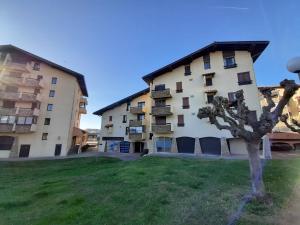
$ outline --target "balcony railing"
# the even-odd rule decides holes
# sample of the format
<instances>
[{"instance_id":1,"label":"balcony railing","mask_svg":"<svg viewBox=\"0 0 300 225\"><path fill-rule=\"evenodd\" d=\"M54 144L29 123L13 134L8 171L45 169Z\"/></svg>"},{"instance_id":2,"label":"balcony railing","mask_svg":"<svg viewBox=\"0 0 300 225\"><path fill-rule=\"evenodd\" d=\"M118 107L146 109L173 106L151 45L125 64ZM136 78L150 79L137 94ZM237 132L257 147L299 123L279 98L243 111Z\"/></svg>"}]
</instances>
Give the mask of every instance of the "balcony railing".
<instances>
[{"instance_id":1,"label":"balcony railing","mask_svg":"<svg viewBox=\"0 0 300 225\"><path fill-rule=\"evenodd\" d=\"M145 133L129 133L129 139L133 140L134 141L140 141L145 139Z\"/></svg>"},{"instance_id":2,"label":"balcony railing","mask_svg":"<svg viewBox=\"0 0 300 225\"><path fill-rule=\"evenodd\" d=\"M130 120L129 123L129 127L135 127L144 126L145 124L145 120Z\"/></svg>"},{"instance_id":3,"label":"balcony railing","mask_svg":"<svg viewBox=\"0 0 300 225\"><path fill-rule=\"evenodd\" d=\"M8 108L0 107L0 115L11 116L17 115L16 114L17 108Z\"/></svg>"},{"instance_id":4,"label":"balcony railing","mask_svg":"<svg viewBox=\"0 0 300 225\"><path fill-rule=\"evenodd\" d=\"M8 75L1 77L1 81L7 84L12 84L20 86L37 87L37 88L40 87L40 88L44 87L44 85L42 79L38 79L22 77L13 77Z\"/></svg>"},{"instance_id":5,"label":"balcony railing","mask_svg":"<svg viewBox=\"0 0 300 225\"><path fill-rule=\"evenodd\" d=\"M0 91L0 99L12 100L15 101L25 101L30 102L41 101L41 97L40 94L29 93L23 92L12 92Z\"/></svg>"},{"instance_id":6,"label":"balcony railing","mask_svg":"<svg viewBox=\"0 0 300 225\"><path fill-rule=\"evenodd\" d=\"M173 131L172 125L171 123L168 123L164 124L152 124L152 132L154 133L161 134L165 134L172 133Z\"/></svg>"},{"instance_id":7,"label":"balcony railing","mask_svg":"<svg viewBox=\"0 0 300 225\"><path fill-rule=\"evenodd\" d=\"M12 71L15 71L28 72L27 65L27 63L10 62L9 62L8 62L5 64L0 65L0 70L4 69Z\"/></svg>"},{"instance_id":8,"label":"balcony railing","mask_svg":"<svg viewBox=\"0 0 300 225\"><path fill-rule=\"evenodd\" d=\"M145 113L145 108L143 107L130 107L130 113L135 114L141 114Z\"/></svg>"},{"instance_id":9,"label":"balcony railing","mask_svg":"<svg viewBox=\"0 0 300 225\"><path fill-rule=\"evenodd\" d=\"M166 105L164 106L153 106L152 109L152 115L155 116L163 116L172 115L172 107L170 105Z\"/></svg>"},{"instance_id":10,"label":"balcony railing","mask_svg":"<svg viewBox=\"0 0 300 225\"><path fill-rule=\"evenodd\" d=\"M3 133L12 132L14 127L14 124L0 124L0 132Z\"/></svg>"},{"instance_id":11,"label":"balcony railing","mask_svg":"<svg viewBox=\"0 0 300 225\"><path fill-rule=\"evenodd\" d=\"M151 92L151 96L153 99L164 98L168 98L172 97L170 89L168 88L169 89L159 90L152 90Z\"/></svg>"},{"instance_id":12,"label":"balcony railing","mask_svg":"<svg viewBox=\"0 0 300 225\"><path fill-rule=\"evenodd\" d=\"M37 108L32 109L30 108L19 108L21 107L13 108L8 108L0 107L0 115L11 116L17 116L15 115L24 116L39 116L39 114L40 110Z\"/></svg>"},{"instance_id":13,"label":"balcony railing","mask_svg":"<svg viewBox=\"0 0 300 225\"><path fill-rule=\"evenodd\" d=\"M80 103L82 103L86 105L88 104L87 98L85 98L81 96L80 99Z\"/></svg>"},{"instance_id":14,"label":"balcony railing","mask_svg":"<svg viewBox=\"0 0 300 225\"><path fill-rule=\"evenodd\" d=\"M35 132L37 128L36 124L16 124L15 128L15 132L18 133L28 133Z\"/></svg>"},{"instance_id":15,"label":"balcony railing","mask_svg":"<svg viewBox=\"0 0 300 225\"><path fill-rule=\"evenodd\" d=\"M80 107L79 109L79 113L82 114L87 114L87 111L85 107Z\"/></svg>"}]
</instances>

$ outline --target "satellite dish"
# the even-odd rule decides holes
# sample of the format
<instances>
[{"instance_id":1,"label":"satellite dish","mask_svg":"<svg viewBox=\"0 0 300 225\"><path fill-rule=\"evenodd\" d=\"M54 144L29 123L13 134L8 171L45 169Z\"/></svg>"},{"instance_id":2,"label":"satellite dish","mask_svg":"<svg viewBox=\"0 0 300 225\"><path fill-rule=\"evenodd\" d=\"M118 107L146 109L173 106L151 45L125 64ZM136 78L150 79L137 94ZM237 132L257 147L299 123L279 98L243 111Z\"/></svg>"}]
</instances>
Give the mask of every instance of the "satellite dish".
<instances>
[{"instance_id":1,"label":"satellite dish","mask_svg":"<svg viewBox=\"0 0 300 225\"><path fill-rule=\"evenodd\" d=\"M288 71L292 72L293 73L300 73L300 57L296 57L291 59L290 59L287 64L287 67Z\"/></svg>"}]
</instances>

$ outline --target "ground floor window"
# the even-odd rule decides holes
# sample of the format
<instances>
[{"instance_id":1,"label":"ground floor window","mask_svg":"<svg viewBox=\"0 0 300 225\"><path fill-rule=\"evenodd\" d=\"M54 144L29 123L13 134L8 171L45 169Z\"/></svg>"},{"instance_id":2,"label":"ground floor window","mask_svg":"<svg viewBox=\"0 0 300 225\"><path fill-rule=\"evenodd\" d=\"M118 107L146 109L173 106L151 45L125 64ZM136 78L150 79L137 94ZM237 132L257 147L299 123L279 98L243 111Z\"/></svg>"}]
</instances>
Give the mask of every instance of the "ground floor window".
<instances>
[{"instance_id":1,"label":"ground floor window","mask_svg":"<svg viewBox=\"0 0 300 225\"><path fill-rule=\"evenodd\" d=\"M156 146L157 152L171 152L172 140L171 138L165 137L160 137L156 139Z\"/></svg>"},{"instance_id":2,"label":"ground floor window","mask_svg":"<svg viewBox=\"0 0 300 225\"><path fill-rule=\"evenodd\" d=\"M108 140L107 143L107 151L119 151L119 147L120 141Z\"/></svg>"},{"instance_id":3,"label":"ground floor window","mask_svg":"<svg viewBox=\"0 0 300 225\"><path fill-rule=\"evenodd\" d=\"M14 137L8 136L0 136L0 150L10 150L12 147L14 141Z\"/></svg>"}]
</instances>

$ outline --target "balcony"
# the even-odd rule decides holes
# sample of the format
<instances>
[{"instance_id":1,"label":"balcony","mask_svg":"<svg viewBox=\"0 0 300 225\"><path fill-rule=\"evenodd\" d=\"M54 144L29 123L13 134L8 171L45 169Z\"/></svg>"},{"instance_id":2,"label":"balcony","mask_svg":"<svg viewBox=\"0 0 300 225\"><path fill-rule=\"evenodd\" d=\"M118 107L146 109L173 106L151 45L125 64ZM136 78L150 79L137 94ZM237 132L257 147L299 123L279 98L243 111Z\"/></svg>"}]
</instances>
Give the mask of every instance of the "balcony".
<instances>
[{"instance_id":1,"label":"balcony","mask_svg":"<svg viewBox=\"0 0 300 225\"><path fill-rule=\"evenodd\" d=\"M13 132L14 125L12 124L0 124L0 132L2 133Z\"/></svg>"},{"instance_id":2,"label":"balcony","mask_svg":"<svg viewBox=\"0 0 300 225\"><path fill-rule=\"evenodd\" d=\"M171 123L167 123L165 124L152 124L152 131L153 133L162 134L168 134L173 132L172 124Z\"/></svg>"},{"instance_id":3,"label":"balcony","mask_svg":"<svg viewBox=\"0 0 300 225\"><path fill-rule=\"evenodd\" d=\"M146 124L145 120L130 120L129 123L129 127L134 127L145 126Z\"/></svg>"},{"instance_id":4,"label":"balcony","mask_svg":"<svg viewBox=\"0 0 300 225\"><path fill-rule=\"evenodd\" d=\"M152 109L152 115L155 116L163 116L172 115L172 109L170 105L166 105L164 106L153 106Z\"/></svg>"},{"instance_id":5,"label":"balcony","mask_svg":"<svg viewBox=\"0 0 300 225\"><path fill-rule=\"evenodd\" d=\"M0 115L11 116L17 116L15 115L24 116L39 116L40 110L36 108L33 109L29 108L8 108L0 107Z\"/></svg>"},{"instance_id":6,"label":"balcony","mask_svg":"<svg viewBox=\"0 0 300 225\"><path fill-rule=\"evenodd\" d=\"M14 77L7 75L5 77L4 75L1 79L2 82L8 84L13 84L18 86L22 86L38 88L42 88L44 87L44 83L43 83L42 79L27 78L23 77Z\"/></svg>"},{"instance_id":7,"label":"balcony","mask_svg":"<svg viewBox=\"0 0 300 225\"><path fill-rule=\"evenodd\" d=\"M11 116L15 116L16 114L17 108L8 108L0 107L0 115Z\"/></svg>"},{"instance_id":8,"label":"balcony","mask_svg":"<svg viewBox=\"0 0 300 225\"><path fill-rule=\"evenodd\" d=\"M83 103L85 105L89 104L88 103L87 99L81 96L80 99L80 103Z\"/></svg>"},{"instance_id":9,"label":"balcony","mask_svg":"<svg viewBox=\"0 0 300 225\"><path fill-rule=\"evenodd\" d=\"M35 132L37 129L37 125L35 124L16 124L15 128L15 132L18 133L28 133Z\"/></svg>"},{"instance_id":10,"label":"balcony","mask_svg":"<svg viewBox=\"0 0 300 225\"><path fill-rule=\"evenodd\" d=\"M15 101L19 101L32 102L41 101L41 97L40 94L29 93L23 92L12 92L0 91L0 99L10 100Z\"/></svg>"},{"instance_id":11,"label":"balcony","mask_svg":"<svg viewBox=\"0 0 300 225\"><path fill-rule=\"evenodd\" d=\"M22 116L39 116L40 110L37 108L32 109L28 108L17 108L16 113L17 115Z\"/></svg>"},{"instance_id":12,"label":"balcony","mask_svg":"<svg viewBox=\"0 0 300 225\"><path fill-rule=\"evenodd\" d=\"M129 133L129 139L133 141L141 141L146 139L146 134L144 133Z\"/></svg>"},{"instance_id":13,"label":"balcony","mask_svg":"<svg viewBox=\"0 0 300 225\"><path fill-rule=\"evenodd\" d=\"M8 62L5 64L0 65L0 70L4 70L3 69L11 71L29 72L27 68L27 63L10 62L9 62Z\"/></svg>"},{"instance_id":14,"label":"balcony","mask_svg":"<svg viewBox=\"0 0 300 225\"><path fill-rule=\"evenodd\" d=\"M79 113L82 114L87 114L87 111L85 107L80 107L79 109Z\"/></svg>"},{"instance_id":15,"label":"balcony","mask_svg":"<svg viewBox=\"0 0 300 225\"><path fill-rule=\"evenodd\" d=\"M130 113L135 114L141 114L145 113L145 108L143 107L130 107Z\"/></svg>"},{"instance_id":16,"label":"balcony","mask_svg":"<svg viewBox=\"0 0 300 225\"><path fill-rule=\"evenodd\" d=\"M168 88L169 89L159 90L152 90L151 92L151 96L153 99L168 98L172 97L170 89Z\"/></svg>"}]
</instances>

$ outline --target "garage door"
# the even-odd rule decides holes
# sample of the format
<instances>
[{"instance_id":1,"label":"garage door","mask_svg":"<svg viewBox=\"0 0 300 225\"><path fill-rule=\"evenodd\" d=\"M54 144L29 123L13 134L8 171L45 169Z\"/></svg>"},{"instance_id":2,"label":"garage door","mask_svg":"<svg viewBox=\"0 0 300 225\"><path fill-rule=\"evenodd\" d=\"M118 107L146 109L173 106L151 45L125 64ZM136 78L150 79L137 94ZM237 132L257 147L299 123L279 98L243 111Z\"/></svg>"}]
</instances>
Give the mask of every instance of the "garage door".
<instances>
[{"instance_id":1,"label":"garage door","mask_svg":"<svg viewBox=\"0 0 300 225\"><path fill-rule=\"evenodd\" d=\"M202 153L206 154L221 155L221 143L220 138L212 137L203 137L205 138L200 138L200 144L202 151Z\"/></svg>"},{"instance_id":2,"label":"garage door","mask_svg":"<svg viewBox=\"0 0 300 225\"><path fill-rule=\"evenodd\" d=\"M178 149L178 153L194 153L195 143L195 138L189 137L178 137L177 139L176 137L177 149Z\"/></svg>"},{"instance_id":3,"label":"garage door","mask_svg":"<svg viewBox=\"0 0 300 225\"><path fill-rule=\"evenodd\" d=\"M130 142L126 141L122 141L121 143L120 141L120 152L123 153L129 153L130 146Z\"/></svg>"}]
</instances>

